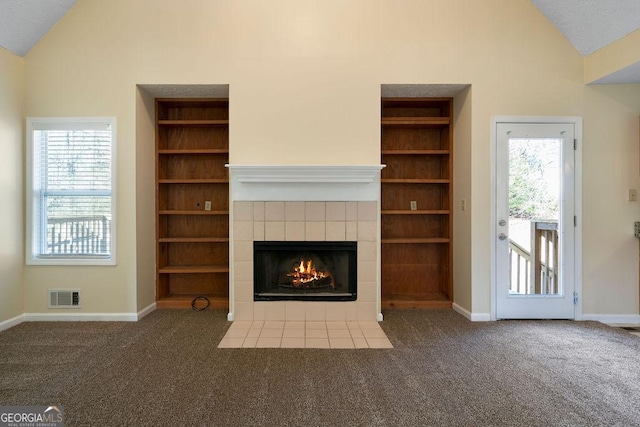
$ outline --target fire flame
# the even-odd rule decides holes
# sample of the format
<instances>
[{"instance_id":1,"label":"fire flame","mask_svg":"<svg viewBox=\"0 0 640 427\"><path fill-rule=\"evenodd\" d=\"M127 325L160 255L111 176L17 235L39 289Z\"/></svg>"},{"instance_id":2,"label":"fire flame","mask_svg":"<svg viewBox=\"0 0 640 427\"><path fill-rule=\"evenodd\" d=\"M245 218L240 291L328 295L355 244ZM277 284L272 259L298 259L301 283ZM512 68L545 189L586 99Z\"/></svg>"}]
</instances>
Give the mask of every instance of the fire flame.
<instances>
[{"instance_id":1,"label":"fire flame","mask_svg":"<svg viewBox=\"0 0 640 427\"><path fill-rule=\"evenodd\" d=\"M312 260L308 260L300 259L300 264L294 267L294 271L287 274L288 277L292 277L292 284L297 287L300 287L318 280L330 277L330 275L322 271L318 271L313 264Z\"/></svg>"}]
</instances>

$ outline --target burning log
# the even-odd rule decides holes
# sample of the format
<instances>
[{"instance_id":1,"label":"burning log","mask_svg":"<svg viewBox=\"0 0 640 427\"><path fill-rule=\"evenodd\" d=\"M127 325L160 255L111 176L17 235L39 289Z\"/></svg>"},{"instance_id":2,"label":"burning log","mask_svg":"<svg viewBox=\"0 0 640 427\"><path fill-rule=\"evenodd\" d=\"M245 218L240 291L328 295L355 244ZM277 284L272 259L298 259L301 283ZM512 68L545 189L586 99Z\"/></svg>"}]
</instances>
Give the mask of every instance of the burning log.
<instances>
[{"instance_id":1,"label":"burning log","mask_svg":"<svg viewBox=\"0 0 640 427\"><path fill-rule=\"evenodd\" d=\"M280 284L281 287L286 287L298 289L309 289L334 288L335 284L331 273L317 270L312 260L308 260L300 259L300 263L293 267L293 271L288 272L286 275L287 278L285 282Z\"/></svg>"}]
</instances>

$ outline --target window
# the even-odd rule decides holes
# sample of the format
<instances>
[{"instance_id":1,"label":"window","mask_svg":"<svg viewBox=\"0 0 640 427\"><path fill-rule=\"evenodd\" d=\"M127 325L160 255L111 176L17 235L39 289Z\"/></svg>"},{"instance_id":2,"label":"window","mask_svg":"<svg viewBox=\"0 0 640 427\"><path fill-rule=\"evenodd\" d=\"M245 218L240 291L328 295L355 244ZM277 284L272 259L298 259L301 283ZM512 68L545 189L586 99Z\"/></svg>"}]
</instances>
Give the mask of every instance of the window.
<instances>
[{"instance_id":1,"label":"window","mask_svg":"<svg viewBox=\"0 0 640 427\"><path fill-rule=\"evenodd\" d=\"M115 265L115 209L114 184L115 134L115 118L27 118L27 264L70 265Z\"/></svg>"}]
</instances>

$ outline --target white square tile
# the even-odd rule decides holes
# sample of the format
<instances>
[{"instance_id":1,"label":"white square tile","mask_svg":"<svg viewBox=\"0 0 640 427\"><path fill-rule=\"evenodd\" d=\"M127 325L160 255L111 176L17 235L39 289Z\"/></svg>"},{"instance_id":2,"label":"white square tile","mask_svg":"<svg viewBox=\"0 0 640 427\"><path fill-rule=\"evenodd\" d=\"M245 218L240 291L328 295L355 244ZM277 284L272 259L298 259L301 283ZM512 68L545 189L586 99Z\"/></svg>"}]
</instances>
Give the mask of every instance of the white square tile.
<instances>
[{"instance_id":1,"label":"white square tile","mask_svg":"<svg viewBox=\"0 0 640 427\"><path fill-rule=\"evenodd\" d=\"M288 321L304 321L306 316L306 307L304 302L300 301L285 301L285 319Z\"/></svg>"},{"instance_id":2,"label":"white square tile","mask_svg":"<svg viewBox=\"0 0 640 427\"><path fill-rule=\"evenodd\" d=\"M305 347L308 348L322 348L329 349L330 347L329 341L328 338L306 338L305 341Z\"/></svg>"},{"instance_id":3,"label":"white square tile","mask_svg":"<svg viewBox=\"0 0 640 427\"><path fill-rule=\"evenodd\" d=\"M245 338L249 332L249 328L237 328L233 329L229 329L226 333L224 338Z\"/></svg>"},{"instance_id":4,"label":"white square tile","mask_svg":"<svg viewBox=\"0 0 640 427\"><path fill-rule=\"evenodd\" d=\"M375 321L377 316L376 315L376 302L362 302L358 301L356 304L357 310L357 314L358 320L366 320Z\"/></svg>"},{"instance_id":5,"label":"white square tile","mask_svg":"<svg viewBox=\"0 0 640 427\"><path fill-rule=\"evenodd\" d=\"M253 283L253 262L234 262L235 282L243 282L247 283L248 282Z\"/></svg>"},{"instance_id":6,"label":"white square tile","mask_svg":"<svg viewBox=\"0 0 640 427\"><path fill-rule=\"evenodd\" d=\"M357 267L358 269L358 283L363 282L371 282L371 281L375 282L377 279L377 262L362 262L358 259Z\"/></svg>"},{"instance_id":7,"label":"white square tile","mask_svg":"<svg viewBox=\"0 0 640 427\"><path fill-rule=\"evenodd\" d=\"M305 348L306 344L305 338L303 337L283 337L282 339L280 348Z\"/></svg>"},{"instance_id":8,"label":"white square tile","mask_svg":"<svg viewBox=\"0 0 640 427\"><path fill-rule=\"evenodd\" d=\"M291 321L287 320L285 323L285 329L305 329L305 322L303 321Z\"/></svg>"},{"instance_id":9,"label":"white square tile","mask_svg":"<svg viewBox=\"0 0 640 427\"><path fill-rule=\"evenodd\" d=\"M285 230L284 221L270 221L272 222L267 221L265 224L265 241L285 241Z\"/></svg>"},{"instance_id":10,"label":"white square tile","mask_svg":"<svg viewBox=\"0 0 640 427\"><path fill-rule=\"evenodd\" d=\"M257 343L258 337L246 337L242 345L242 348L255 348L255 347Z\"/></svg>"},{"instance_id":11,"label":"white square tile","mask_svg":"<svg viewBox=\"0 0 640 427\"><path fill-rule=\"evenodd\" d=\"M343 222L346 221L346 202L326 202L326 221L339 221Z\"/></svg>"},{"instance_id":12,"label":"white square tile","mask_svg":"<svg viewBox=\"0 0 640 427\"><path fill-rule=\"evenodd\" d=\"M346 321L326 321L326 326L328 330L348 330L348 327Z\"/></svg>"},{"instance_id":13,"label":"white square tile","mask_svg":"<svg viewBox=\"0 0 640 427\"><path fill-rule=\"evenodd\" d=\"M249 320L254 320L253 311L253 303L245 302L247 303L240 302L236 302L234 306L234 320L238 321Z\"/></svg>"},{"instance_id":14,"label":"white square tile","mask_svg":"<svg viewBox=\"0 0 640 427\"><path fill-rule=\"evenodd\" d=\"M361 241L363 242L358 242L357 255L359 262L367 262L365 261L376 262L377 260L377 242L373 241L372 242L366 241Z\"/></svg>"},{"instance_id":15,"label":"white square tile","mask_svg":"<svg viewBox=\"0 0 640 427\"><path fill-rule=\"evenodd\" d=\"M234 205L233 214L233 219L236 221L253 221L254 212L253 207L253 202L243 201L235 201L233 207Z\"/></svg>"},{"instance_id":16,"label":"white square tile","mask_svg":"<svg viewBox=\"0 0 640 427\"><path fill-rule=\"evenodd\" d=\"M236 337L228 338L226 337L222 339L218 345L218 348L241 348L244 341L244 338L234 338Z\"/></svg>"},{"instance_id":17,"label":"white square tile","mask_svg":"<svg viewBox=\"0 0 640 427\"><path fill-rule=\"evenodd\" d=\"M325 202L305 202L305 221L320 221L324 222L326 217L325 208Z\"/></svg>"},{"instance_id":18,"label":"white square tile","mask_svg":"<svg viewBox=\"0 0 640 427\"><path fill-rule=\"evenodd\" d=\"M284 329L285 321L281 320L265 320L263 324L262 329Z\"/></svg>"},{"instance_id":19,"label":"white square tile","mask_svg":"<svg viewBox=\"0 0 640 427\"><path fill-rule=\"evenodd\" d=\"M305 241L325 241L325 222L305 222Z\"/></svg>"},{"instance_id":20,"label":"white square tile","mask_svg":"<svg viewBox=\"0 0 640 427\"><path fill-rule=\"evenodd\" d=\"M349 241L357 241L358 239L358 231L357 222L353 221L349 222L346 222L346 240Z\"/></svg>"},{"instance_id":21,"label":"white square tile","mask_svg":"<svg viewBox=\"0 0 640 427\"><path fill-rule=\"evenodd\" d=\"M373 201L359 201L358 204L358 221L377 221L378 214L377 207L377 203Z\"/></svg>"},{"instance_id":22,"label":"white square tile","mask_svg":"<svg viewBox=\"0 0 640 427\"><path fill-rule=\"evenodd\" d=\"M313 302L306 302L306 316L305 318L307 322L314 321L320 321L324 322L326 319L326 302L315 301Z\"/></svg>"},{"instance_id":23,"label":"white square tile","mask_svg":"<svg viewBox=\"0 0 640 427\"><path fill-rule=\"evenodd\" d=\"M253 282L241 282L236 280L234 291L235 299L236 302L242 302L246 303L253 302L254 293L253 290Z\"/></svg>"},{"instance_id":24,"label":"white square tile","mask_svg":"<svg viewBox=\"0 0 640 427\"><path fill-rule=\"evenodd\" d=\"M306 322L305 323L305 329L308 330L313 330L311 329L318 330L325 330L327 329L326 322L324 321L308 321Z\"/></svg>"},{"instance_id":25,"label":"white square tile","mask_svg":"<svg viewBox=\"0 0 640 427\"><path fill-rule=\"evenodd\" d=\"M253 241L253 221L234 221L233 226L233 233L235 241Z\"/></svg>"},{"instance_id":26,"label":"white square tile","mask_svg":"<svg viewBox=\"0 0 640 427\"><path fill-rule=\"evenodd\" d=\"M244 261L253 262L253 241L234 241L233 245L234 257L234 261L238 262L239 261Z\"/></svg>"},{"instance_id":27,"label":"white square tile","mask_svg":"<svg viewBox=\"0 0 640 427\"><path fill-rule=\"evenodd\" d=\"M283 334L283 329L267 329L263 328L260 334L260 338L282 338Z\"/></svg>"},{"instance_id":28,"label":"white square tile","mask_svg":"<svg viewBox=\"0 0 640 427\"><path fill-rule=\"evenodd\" d=\"M330 347L333 349L351 349L355 348L354 341L350 338L342 338L344 337L333 338L329 337Z\"/></svg>"},{"instance_id":29,"label":"white square tile","mask_svg":"<svg viewBox=\"0 0 640 427\"><path fill-rule=\"evenodd\" d=\"M328 338L328 331L325 329L307 329L305 332L305 337L308 338Z\"/></svg>"},{"instance_id":30,"label":"white square tile","mask_svg":"<svg viewBox=\"0 0 640 427\"><path fill-rule=\"evenodd\" d=\"M326 302L325 310L326 316L326 321L346 321L346 314L347 302Z\"/></svg>"},{"instance_id":31,"label":"white square tile","mask_svg":"<svg viewBox=\"0 0 640 427\"><path fill-rule=\"evenodd\" d=\"M358 302L377 302L377 282L361 282L358 279Z\"/></svg>"},{"instance_id":32,"label":"white square tile","mask_svg":"<svg viewBox=\"0 0 640 427\"><path fill-rule=\"evenodd\" d=\"M306 332L304 328L300 329L286 329L286 327L283 331L283 338L304 338Z\"/></svg>"},{"instance_id":33,"label":"white square tile","mask_svg":"<svg viewBox=\"0 0 640 427\"><path fill-rule=\"evenodd\" d=\"M253 202L254 211L253 214L253 220L256 221L264 221L265 211L265 203L260 201L255 201L257 202Z\"/></svg>"},{"instance_id":34,"label":"white square tile","mask_svg":"<svg viewBox=\"0 0 640 427\"><path fill-rule=\"evenodd\" d=\"M265 239L265 222L263 221L255 221L253 224L253 240L258 241L264 241Z\"/></svg>"},{"instance_id":35,"label":"white square tile","mask_svg":"<svg viewBox=\"0 0 640 427\"><path fill-rule=\"evenodd\" d=\"M328 335L330 339L333 338L347 338L351 339L351 335L348 329L343 330L337 329L328 329Z\"/></svg>"},{"instance_id":36,"label":"white square tile","mask_svg":"<svg viewBox=\"0 0 640 427\"><path fill-rule=\"evenodd\" d=\"M346 302L344 303L345 309L345 320L350 321L357 321L357 303L355 302Z\"/></svg>"},{"instance_id":37,"label":"white square tile","mask_svg":"<svg viewBox=\"0 0 640 427\"><path fill-rule=\"evenodd\" d=\"M278 202L272 201L274 202L265 202L265 221L269 222L270 221L284 221L285 217L284 202Z\"/></svg>"},{"instance_id":38,"label":"white square tile","mask_svg":"<svg viewBox=\"0 0 640 427\"><path fill-rule=\"evenodd\" d=\"M256 344L256 348L280 348L280 346L282 338L274 337L260 337L257 342Z\"/></svg>"},{"instance_id":39,"label":"white square tile","mask_svg":"<svg viewBox=\"0 0 640 427\"><path fill-rule=\"evenodd\" d=\"M262 302L254 302L253 305L253 311L254 321L261 321L265 320L265 311L266 303Z\"/></svg>"},{"instance_id":40,"label":"white square tile","mask_svg":"<svg viewBox=\"0 0 640 427\"><path fill-rule=\"evenodd\" d=\"M342 221L331 221L326 223L326 241L346 241L346 222Z\"/></svg>"},{"instance_id":41,"label":"white square tile","mask_svg":"<svg viewBox=\"0 0 640 427\"><path fill-rule=\"evenodd\" d=\"M305 223L301 221L285 221L285 241L305 241Z\"/></svg>"},{"instance_id":42,"label":"white square tile","mask_svg":"<svg viewBox=\"0 0 640 427\"><path fill-rule=\"evenodd\" d=\"M369 346L366 339L364 338L353 338L353 340L355 348L360 349L365 348L369 348Z\"/></svg>"},{"instance_id":43,"label":"white square tile","mask_svg":"<svg viewBox=\"0 0 640 427\"><path fill-rule=\"evenodd\" d=\"M358 219L358 202L346 202L346 220L349 221L357 221Z\"/></svg>"},{"instance_id":44,"label":"white square tile","mask_svg":"<svg viewBox=\"0 0 640 427\"><path fill-rule=\"evenodd\" d=\"M365 221L358 221L358 230L357 234L358 236L357 241L362 241L377 242L377 234L378 230L377 227L377 223L372 221L369 222Z\"/></svg>"},{"instance_id":45,"label":"white square tile","mask_svg":"<svg viewBox=\"0 0 640 427\"><path fill-rule=\"evenodd\" d=\"M265 316L264 320L272 320L285 321L285 301L270 301L265 304Z\"/></svg>"},{"instance_id":46,"label":"white square tile","mask_svg":"<svg viewBox=\"0 0 640 427\"><path fill-rule=\"evenodd\" d=\"M285 202L285 221L305 221L305 202Z\"/></svg>"}]
</instances>

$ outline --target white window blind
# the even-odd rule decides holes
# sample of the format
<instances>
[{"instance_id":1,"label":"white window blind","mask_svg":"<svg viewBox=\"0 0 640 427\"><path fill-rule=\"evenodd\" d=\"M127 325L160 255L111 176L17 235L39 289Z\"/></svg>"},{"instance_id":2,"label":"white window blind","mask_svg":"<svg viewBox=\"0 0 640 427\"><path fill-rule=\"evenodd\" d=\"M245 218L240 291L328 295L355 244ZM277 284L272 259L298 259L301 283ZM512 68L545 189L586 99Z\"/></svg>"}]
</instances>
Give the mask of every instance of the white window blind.
<instances>
[{"instance_id":1,"label":"white window blind","mask_svg":"<svg viewBox=\"0 0 640 427\"><path fill-rule=\"evenodd\" d=\"M80 118L60 118L38 119L28 119L30 159L30 194L27 198L30 202L31 228L27 258L32 263L93 263L100 264L113 262L114 209L113 184L114 119Z\"/></svg>"}]
</instances>

